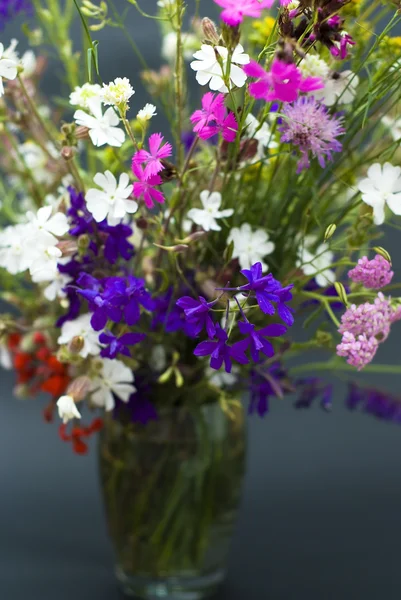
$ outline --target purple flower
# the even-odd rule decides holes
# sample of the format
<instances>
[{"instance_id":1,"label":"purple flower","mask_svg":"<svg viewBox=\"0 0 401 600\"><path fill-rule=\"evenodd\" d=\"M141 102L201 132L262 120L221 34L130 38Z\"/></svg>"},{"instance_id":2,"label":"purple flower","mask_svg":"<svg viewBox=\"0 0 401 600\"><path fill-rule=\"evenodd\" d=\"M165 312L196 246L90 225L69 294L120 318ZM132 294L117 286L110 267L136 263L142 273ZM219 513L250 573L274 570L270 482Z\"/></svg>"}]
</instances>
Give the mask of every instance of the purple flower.
<instances>
[{"instance_id":1,"label":"purple flower","mask_svg":"<svg viewBox=\"0 0 401 600\"><path fill-rule=\"evenodd\" d=\"M283 133L280 141L290 143L298 147L301 153L301 157L298 163L297 174L310 166L309 154L317 158L321 168L325 167L326 159L332 160L332 153L342 151L342 145L336 138L346 132L341 125L341 119L328 113L327 109L322 103L318 102L312 97L301 97L293 103L284 106L283 113L286 117L283 121L279 130Z\"/></svg>"},{"instance_id":2,"label":"purple flower","mask_svg":"<svg viewBox=\"0 0 401 600\"><path fill-rule=\"evenodd\" d=\"M134 253L134 246L127 240L131 236L133 232L130 226L123 224L119 224L115 226L108 226L106 220L100 229L107 234L107 236L104 247L104 256L110 264L115 264L120 257L127 261L131 259Z\"/></svg>"},{"instance_id":3,"label":"purple flower","mask_svg":"<svg viewBox=\"0 0 401 600\"><path fill-rule=\"evenodd\" d=\"M248 322L239 321L238 326L241 334L246 336L247 347L249 347L252 359L255 363L259 363L259 353L262 352L266 357L271 358L274 354L274 349L271 343L265 337L278 337L284 334L287 330L286 326L279 324L271 324L259 330L255 330L255 325L247 321Z\"/></svg>"},{"instance_id":4,"label":"purple flower","mask_svg":"<svg viewBox=\"0 0 401 600\"><path fill-rule=\"evenodd\" d=\"M76 283L84 288L76 291L88 301L90 311L92 312L91 325L95 331L99 331L103 329L109 319L115 322L120 322L122 318L123 314L120 304L120 300L113 292L113 288L105 288L103 281L98 280L86 273L82 273Z\"/></svg>"},{"instance_id":5,"label":"purple flower","mask_svg":"<svg viewBox=\"0 0 401 600\"><path fill-rule=\"evenodd\" d=\"M364 388L359 386L354 382L349 384L348 395L346 401L346 406L351 410L359 409L380 419L390 421L397 423L401 423L401 403L400 399L383 390L372 388Z\"/></svg>"},{"instance_id":6,"label":"purple flower","mask_svg":"<svg viewBox=\"0 0 401 600\"><path fill-rule=\"evenodd\" d=\"M385 258L378 254L371 260L369 260L366 255L359 259L357 265L351 270L348 273L349 278L356 283L361 283L365 288L372 289L379 289L389 284L393 277L394 273L391 269L391 265Z\"/></svg>"},{"instance_id":7,"label":"purple flower","mask_svg":"<svg viewBox=\"0 0 401 600\"><path fill-rule=\"evenodd\" d=\"M32 13L32 3L28 0L0 0L0 30L2 30L6 22L9 21L20 13L24 12L30 16Z\"/></svg>"},{"instance_id":8,"label":"purple flower","mask_svg":"<svg viewBox=\"0 0 401 600\"><path fill-rule=\"evenodd\" d=\"M201 295L197 301L189 296L185 296L178 299L176 303L184 312L190 334L190 337L196 337L202 330L205 327L209 338L214 338L216 334L216 330L215 325L209 313L211 307L217 302L215 301L209 303Z\"/></svg>"},{"instance_id":9,"label":"purple flower","mask_svg":"<svg viewBox=\"0 0 401 600\"><path fill-rule=\"evenodd\" d=\"M136 324L140 317L140 306L143 306L146 310L151 311L154 309L154 303L149 293L146 289L144 280L133 276L128 276L126 279L126 288L125 292L126 302L124 314L126 322L129 326Z\"/></svg>"},{"instance_id":10,"label":"purple flower","mask_svg":"<svg viewBox=\"0 0 401 600\"><path fill-rule=\"evenodd\" d=\"M145 334L137 333L126 333L119 337L117 337L110 332L107 331L100 334L99 339L100 343L108 346L103 348L100 353L102 357L106 357L112 359L116 358L119 353L129 357L132 355L128 347L137 344L147 337Z\"/></svg>"},{"instance_id":11,"label":"purple flower","mask_svg":"<svg viewBox=\"0 0 401 600\"><path fill-rule=\"evenodd\" d=\"M298 409L310 408L314 401L320 398L320 407L326 411L330 411L332 406L333 384L325 385L321 379L316 377L309 377L307 378L301 379L296 382L297 390L301 391L294 405Z\"/></svg>"},{"instance_id":12,"label":"purple flower","mask_svg":"<svg viewBox=\"0 0 401 600\"><path fill-rule=\"evenodd\" d=\"M275 279L270 272L267 276L262 276L262 264L259 262L251 266L251 268L242 270L241 273L248 279L249 283L240 287L240 291L251 291L255 292L257 302L260 308L265 314L274 315L276 311L273 303L277 304L277 312L281 319L289 326L293 325L294 319L290 308L286 306L286 302L289 302L292 298L291 290L293 287L293 283L283 288L280 282Z\"/></svg>"},{"instance_id":13,"label":"purple flower","mask_svg":"<svg viewBox=\"0 0 401 600\"><path fill-rule=\"evenodd\" d=\"M257 412L261 418L269 411L269 397L282 397L284 392L280 382L286 378L287 374L279 362L275 362L267 368L261 365L256 368L251 369L250 374L250 401L248 410L249 414Z\"/></svg>"},{"instance_id":14,"label":"purple flower","mask_svg":"<svg viewBox=\"0 0 401 600\"><path fill-rule=\"evenodd\" d=\"M148 379L149 374L144 375L140 373L136 373L135 382L136 391L129 397L128 402L124 402L115 396L115 407L113 411L113 417L120 420L128 419L131 422L146 425L149 421L158 419L158 414L153 404L149 399L155 393Z\"/></svg>"},{"instance_id":15,"label":"purple flower","mask_svg":"<svg viewBox=\"0 0 401 600\"><path fill-rule=\"evenodd\" d=\"M241 364L248 364L249 361L245 354L248 345L248 341L244 340L234 343L231 347L227 343L228 337L226 332L216 323L216 328L215 335L218 339L214 341L210 340L201 342L197 345L194 351L194 356L211 356L210 361L210 367L219 371L224 362L225 369L227 373L230 373L232 368L232 359Z\"/></svg>"}]
</instances>

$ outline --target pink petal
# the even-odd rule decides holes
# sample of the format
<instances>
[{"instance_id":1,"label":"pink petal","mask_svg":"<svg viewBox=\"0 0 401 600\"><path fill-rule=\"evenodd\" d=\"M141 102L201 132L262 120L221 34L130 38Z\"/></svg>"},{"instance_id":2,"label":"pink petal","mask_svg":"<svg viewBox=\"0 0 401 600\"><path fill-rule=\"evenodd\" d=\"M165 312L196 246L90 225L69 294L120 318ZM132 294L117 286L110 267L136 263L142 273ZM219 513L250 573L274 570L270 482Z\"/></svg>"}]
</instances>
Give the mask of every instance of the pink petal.
<instances>
[{"instance_id":1,"label":"pink petal","mask_svg":"<svg viewBox=\"0 0 401 600\"><path fill-rule=\"evenodd\" d=\"M261 78L265 78L267 75L266 71L255 61L251 61L248 65L244 65L243 69L245 73L248 77Z\"/></svg>"},{"instance_id":2,"label":"pink petal","mask_svg":"<svg viewBox=\"0 0 401 600\"><path fill-rule=\"evenodd\" d=\"M145 162L150 158L150 153L145 150L138 150L134 155L132 160L133 164L141 164Z\"/></svg>"},{"instance_id":3,"label":"pink petal","mask_svg":"<svg viewBox=\"0 0 401 600\"><path fill-rule=\"evenodd\" d=\"M321 78L317 77L306 77L300 84L298 89L302 92L308 92L313 91L324 88L324 84Z\"/></svg>"},{"instance_id":4,"label":"pink petal","mask_svg":"<svg viewBox=\"0 0 401 600\"><path fill-rule=\"evenodd\" d=\"M168 157L172 155L172 146L170 143L166 143L161 147L160 147L157 153L157 158L164 158Z\"/></svg>"},{"instance_id":5,"label":"pink petal","mask_svg":"<svg viewBox=\"0 0 401 600\"><path fill-rule=\"evenodd\" d=\"M132 170L135 176L141 181L145 180L144 179L144 177L143 170L139 163L136 163L133 158L132 165Z\"/></svg>"},{"instance_id":6,"label":"pink petal","mask_svg":"<svg viewBox=\"0 0 401 600\"><path fill-rule=\"evenodd\" d=\"M265 80L260 80L260 81L253 83L249 85L249 92L253 97L257 99L266 98L270 88L268 82Z\"/></svg>"},{"instance_id":7,"label":"pink petal","mask_svg":"<svg viewBox=\"0 0 401 600\"><path fill-rule=\"evenodd\" d=\"M160 133L153 133L149 138L149 147L150 153L152 156L156 156L158 152L160 146L164 138Z\"/></svg>"}]
</instances>

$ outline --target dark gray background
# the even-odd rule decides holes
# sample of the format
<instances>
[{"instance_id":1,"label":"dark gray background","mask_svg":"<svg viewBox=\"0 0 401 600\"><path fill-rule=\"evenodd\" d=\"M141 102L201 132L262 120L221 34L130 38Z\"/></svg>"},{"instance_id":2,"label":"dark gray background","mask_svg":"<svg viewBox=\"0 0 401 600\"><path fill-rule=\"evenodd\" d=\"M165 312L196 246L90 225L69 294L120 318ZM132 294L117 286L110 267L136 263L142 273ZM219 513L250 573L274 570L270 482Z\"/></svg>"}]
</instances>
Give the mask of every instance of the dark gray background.
<instances>
[{"instance_id":1,"label":"dark gray background","mask_svg":"<svg viewBox=\"0 0 401 600\"><path fill-rule=\"evenodd\" d=\"M344 407L344 387L339 383L332 413L327 415L317 408L301 412L293 410L290 399L275 402L270 415L263 420L254 417L249 420L249 458L241 515L233 544L227 582L219 595L220 599L323 600L400 600L401 524L401 429L396 425L383 423L363 414L350 414ZM74 456L71 447L58 439L57 425L46 425L42 420L43 399L23 401L12 397L13 374L1 373L0 432L0 600L40 600L112 600L120 598L113 576L113 552L107 537L98 488L95 443L87 457ZM138 67L121 33L116 29L99 34L101 72L106 81L116 76L128 76L138 91L131 104L137 109L150 99L139 90ZM158 65L159 40L155 24L138 17L132 9L128 23L146 58L153 67ZM400 362L399 328L379 353L378 362ZM362 379L399 393L399 377L362 377ZM53 64L46 76L47 89L53 93L61 93ZM396 277L400 278L398 237L393 235L391 245L385 245L394 255ZM0 40L7 44L9 37L18 33L15 26L0 34ZM212 1L201 0L202 16L206 16ZM156 0L142 0L142 7L151 10ZM77 40L81 33L77 24Z\"/></svg>"}]
</instances>

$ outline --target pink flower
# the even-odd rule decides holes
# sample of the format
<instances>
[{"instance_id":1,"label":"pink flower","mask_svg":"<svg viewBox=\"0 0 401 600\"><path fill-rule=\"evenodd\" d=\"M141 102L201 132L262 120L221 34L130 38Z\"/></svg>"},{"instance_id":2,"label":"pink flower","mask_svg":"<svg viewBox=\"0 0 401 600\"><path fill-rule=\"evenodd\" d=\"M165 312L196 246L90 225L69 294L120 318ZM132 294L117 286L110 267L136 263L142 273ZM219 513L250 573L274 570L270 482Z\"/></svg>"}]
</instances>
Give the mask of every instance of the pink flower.
<instances>
[{"instance_id":1,"label":"pink flower","mask_svg":"<svg viewBox=\"0 0 401 600\"><path fill-rule=\"evenodd\" d=\"M154 187L163 184L162 178L158 175L152 175L147 179L145 178L144 169L133 161L132 166L133 173L140 180L133 183L133 193L134 197L139 199L143 198L146 205L149 209L154 208L154 200L162 205L165 201L163 193Z\"/></svg>"},{"instance_id":2,"label":"pink flower","mask_svg":"<svg viewBox=\"0 0 401 600\"><path fill-rule=\"evenodd\" d=\"M149 141L149 152L143 149L136 152L133 158L133 164L139 165L145 163L144 178L146 181L151 177L158 174L164 167L161 160L171 156L172 152L172 147L170 143L166 143L161 145L164 138L160 133L155 133L150 136Z\"/></svg>"},{"instance_id":3,"label":"pink flower","mask_svg":"<svg viewBox=\"0 0 401 600\"><path fill-rule=\"evenodd\" d=\"M270 8L275 0L214 0L216 4L224 8L221 15L222 20L229 25L234 27L239 25L243 20L244 16L255 17L257 18L261 16L261 13L264 8ZM284 0L287 5L290 0ZM281 0L281 4L283 4L283 0Z\"/></svg>"},{"instance_id":4,"label":"pink flower","mask_svg":"<svg viewBox=\"0 0 401 600\"><path fill-rule=\"evenodd\" d=\"M267 102L273 101L292 102L296 100L300 92L309 92L324 88L324 84L320 77L309 77L303 78L302 74L295 64L289 64L277 58L274 58L270 71L266 72L261 65L254 61L244 66L244 70L247 76L259 79L254 83L250 84L249 89L251 95L258 99L263 99Z\"/></svg>"},{"instance_id":5,"label":"pink flower","mask_svg":"<svg viewBox=\"0 0 401 600\"><path fill-rule=\"evenodd\" d=\"M201 139L206 140L220 132L224 140L231 142L235 141L238 125L235 116L231 111L227 115L227 110L224 104L224 96L222 93L215 96L210 91L202 97L202 109L195 111L191 117L191 121L194 125L193 131L198 134Z\"/></svg>"},{"instance_id":6,"label":"pink flower","mask_svg":"<svg viewBox=\"0 0 401 600\"><path fill-rule=\"evenodd\" d=\"M372 361L376 353L379 344L375 337L368 338L364 333L356 337L355 335L349 332L344 332L341 343L337 346L336 350L338 356L347 357L347 363L355 367L360 370Z\"/></svg>"},{"instance_id":7,"label":"pink flower","mask_svg":"<svg viewBox=\"0 0 401 600\"><path fill-rule=\"evenodd\" d=\"M379 337L382 342L388 337L393 319L394 311L389 300L380 292L379 292L373 303L366 302L357 306L354 304L349 307L342 316L339 331L342 334L349 332L357 336L365 333L369 337Z\"/></svg>"},{"instance_id":8,"label":"pink flower","mask_svg":"<svg viewBox=\"0 0 401 600\"><path fill-rule=\"evenodd\" d=\"M365 256L360 259L354 269L350 270L348 274L349 278L356 283L361 283L365 288L372 289L379 289L389 284L393 277L394 273L391 269L390 263L383 257L377 254L373 260L370 260Z\"/></svg>"}]
</instances>

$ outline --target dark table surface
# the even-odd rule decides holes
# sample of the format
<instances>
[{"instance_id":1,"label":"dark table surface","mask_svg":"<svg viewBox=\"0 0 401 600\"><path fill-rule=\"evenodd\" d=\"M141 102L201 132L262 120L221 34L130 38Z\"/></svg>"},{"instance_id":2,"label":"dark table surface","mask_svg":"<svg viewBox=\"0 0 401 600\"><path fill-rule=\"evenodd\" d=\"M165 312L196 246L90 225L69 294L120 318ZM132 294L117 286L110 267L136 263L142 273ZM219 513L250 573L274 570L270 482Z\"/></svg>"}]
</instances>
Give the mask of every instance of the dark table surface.
<instances>
[{"instance_id":1,"label":"dark table surface","mask_svg":"<svg viewBox=\"0 0 401 600\"><path fill-rule=\"evenodd\" d=\"M303 412L294 411L289 399L276 402L270 415L264 419L250 418L248 468L240 518L233 542L227 581L218 597L222 600L399 600L401 596L399 579L401 556L401 431L400 426L379 422L367 416L347 412L343 405L344 390L339 386L332 414L325 414L317 408ZM98 488L95 446L86 458L73 455L70 446L58 440L57 425L46 425L41 418L42 400L17 400L12 397L12 374L1 373L0 430L0 600L112 600L120 598L113 575L113 552L107 537ZM134 98L137 109L150 99L139 88L137 69L121 33L114 29L99 33L101 70L106 81L116 76L128 76L138 91ZM154 24L136 18L127 22L151 67L157 67L159 42ZM400 362L399 330L390 337L379 358L380 362ZM60 93L55 66L51 64L45 81L48 93ZM399 392L399 377L369 380ZM0 36L5 43L18 32L16 26ZM206 16L212 1L202 0L202 16ZM397 255L398 239L394 236L388 249ZM401 276L398 257L395 262L396 278ZM155 0L143 0L143 6L155 6ZM81 36L77 25L76 37Z\"/></svg>"}]
</instances>

